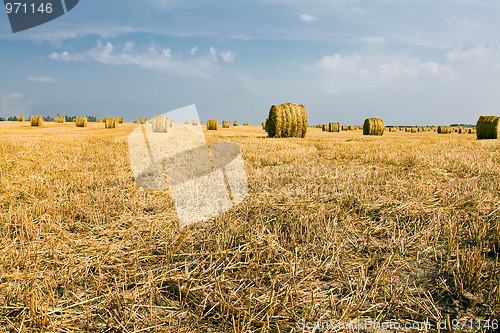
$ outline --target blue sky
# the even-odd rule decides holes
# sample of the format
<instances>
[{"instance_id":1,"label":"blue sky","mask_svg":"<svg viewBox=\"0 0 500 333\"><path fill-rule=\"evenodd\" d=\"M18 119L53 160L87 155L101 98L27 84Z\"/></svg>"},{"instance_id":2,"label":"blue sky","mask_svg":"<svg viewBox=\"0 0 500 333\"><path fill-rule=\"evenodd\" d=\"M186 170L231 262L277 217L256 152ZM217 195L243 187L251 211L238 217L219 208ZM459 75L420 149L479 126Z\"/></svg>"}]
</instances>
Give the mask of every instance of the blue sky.
<instances>
[{"instance_id":1,"label":"blue sky","mask_svg":"<svg viewBox=\"0 0 500 333\"><path fill-rule=\"evenodd\" d=\"M269 0L183 1L153 0L131 1L81 0L78 6L60 18L36 28L12 34L5 11L0 12L0 117L15 115L68 115L123 116L129 120L145 116L149 117L195 103L202 119L236 120L259 124L266 118L271 105L289 102L305 104L311 124L339 121L343 124L362 124L366 117L382 117L386 124L424 125L429 124L475 123L480 115L500 115L500 1L405 0L337 0Z\"/></svg>"}]
</instances>

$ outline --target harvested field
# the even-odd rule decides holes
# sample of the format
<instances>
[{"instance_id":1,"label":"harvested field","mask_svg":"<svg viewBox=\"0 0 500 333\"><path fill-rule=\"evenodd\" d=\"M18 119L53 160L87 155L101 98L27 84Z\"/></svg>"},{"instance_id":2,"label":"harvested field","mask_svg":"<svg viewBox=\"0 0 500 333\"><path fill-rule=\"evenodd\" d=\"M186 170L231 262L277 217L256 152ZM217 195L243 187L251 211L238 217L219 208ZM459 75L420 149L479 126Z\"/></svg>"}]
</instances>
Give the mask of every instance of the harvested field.
<instances>
[{"instance_id":1,"label":"harvested field","mask_svg":"<svg viewBox=\"0 0 500 333\"><path fill-rule=\"evenodd\" d=\"M500 147L497 140L477 140L473 135L389 132L380 137L363 136L359 130L333 134L309 127L306 138L268 138L260 126L241 126L213 132L204 130L209 142L224 141L239 144L244 156L250 192L244 202L218 217L180 229L169 190L144 190L134 184L128 152L127 135L138 125L124 124L111 131L93 122L83 131L71 124L46 123L40 128L19 122L1 122L0 127L0 244L0 327L9 332L297 332L298 320L352 320L377 317L380 321L417 322L428 320L433 325L448 320L486 320L500 317L500 261Z\"/></svg>"}]
</instances>

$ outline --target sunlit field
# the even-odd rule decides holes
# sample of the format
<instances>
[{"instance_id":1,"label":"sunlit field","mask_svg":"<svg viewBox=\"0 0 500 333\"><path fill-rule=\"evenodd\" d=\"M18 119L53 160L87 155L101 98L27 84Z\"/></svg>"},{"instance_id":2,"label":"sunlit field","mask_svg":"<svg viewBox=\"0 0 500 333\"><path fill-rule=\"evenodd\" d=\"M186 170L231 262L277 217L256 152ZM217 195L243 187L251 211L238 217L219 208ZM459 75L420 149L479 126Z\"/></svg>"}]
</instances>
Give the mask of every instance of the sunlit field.
<instances>
[{"instance_id":1,"label":"sunlit field","mask_svg":"<svg viewBox=\"0 0 500 333\"><path fill-rule=\"evenodd\" d=\"M242 150L248 178L249 194L242 204L213 219L180 229L169 190L146 190L135 186L128 153L127 136L138 124L121 124L115 129L105 129L103 123L89 123L87 128L78 128L72 123L45 123L42 128L30 127L29 122L0 122L0 332L134 332L313 332L313 322L335 321L342 324L365 319L381 322L429 323L433 332L443 322L446 330L458 322L463 331L493 331L492 319L500 319L500 140L476 140L475 135L457 133L442 135L432 132L385 132L382 137L363 136L361 130L332 133L309 127L306 138L270 139L260 126L241 126L205 132L208 141L226 141L238 144ZM318 332L340 331L329 326Z\"/></svg>"}]
</instances>

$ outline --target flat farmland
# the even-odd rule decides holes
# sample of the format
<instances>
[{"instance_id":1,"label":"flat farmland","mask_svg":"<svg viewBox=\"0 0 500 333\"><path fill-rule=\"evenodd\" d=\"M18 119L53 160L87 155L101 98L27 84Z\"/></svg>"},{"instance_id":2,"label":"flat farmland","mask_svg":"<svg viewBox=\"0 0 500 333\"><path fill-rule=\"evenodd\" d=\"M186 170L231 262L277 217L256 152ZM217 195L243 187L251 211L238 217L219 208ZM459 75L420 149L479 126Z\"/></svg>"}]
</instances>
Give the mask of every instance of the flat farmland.
<instances>
[{"instance_id":1,"label":"flat farmland","mask_svg":"<svg viewBox=\"0 0 500 333\"><path fill-rule=\"evenodd\" d=\"M312 331L313 322L347 323L363 319L417 323L430 322L432 332L443 322L450 326L459 321L462 331L492 331L491 320L500 318L500 140L476 140L475 135L454 133L443 135L432 132L385 132L382 137L363 136L361 130L332 133L309 127L306 138L270 139L260 126L239 126L204 132L208 141L234 142L242 149L250 192L243 202L218 217L180 229L169 190L147 190L135 186L126 138L138 124L121 124L115 129L105 129L103 123L89 123L87 128L78 128L72 123L45 123L42 128L30 127L28 122L0 122L0 328L7 332L289 332ZM340 330L325 326L322 333Z\"/></svg>"}]
</instances>

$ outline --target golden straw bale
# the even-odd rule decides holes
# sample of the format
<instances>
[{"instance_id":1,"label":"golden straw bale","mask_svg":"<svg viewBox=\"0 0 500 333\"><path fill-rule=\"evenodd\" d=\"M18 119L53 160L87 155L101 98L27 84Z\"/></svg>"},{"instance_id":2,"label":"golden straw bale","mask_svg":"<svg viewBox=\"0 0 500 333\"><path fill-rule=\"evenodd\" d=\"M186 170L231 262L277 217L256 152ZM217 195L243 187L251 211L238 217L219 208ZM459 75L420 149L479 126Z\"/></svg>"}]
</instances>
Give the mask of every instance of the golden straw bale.
<instances>
[{"instance_id":1,"label":"golden straw bale","mask_svg":"<svg viewBox=\"0 0 500 333\"><path fill-rule=\"evenodd\" d=\"M477 139L496 139L500 138L500 117L494 116L481 116L478 120L476 127L476 133Z\"/></svg>"},{"instance_id":2,"label":"golden straw bale","mask_svg":"<svg viewBox=\"0 0 500 333\"><path fill-rule=\"evenodd\" d=\"M363 135L375 135L379 136L383 135L383 134L385 127L382 119L376 118L369 118L365 120L363 127Z\"/></svg>"},{"instance_id":3,"label":"golden straw bale","mask_svg":"<svg viewBox=\"0 0 500 333\"><path fill-rule=\"evenodd\" d=\"M207 130L218 130L219 128L219 121L217 120L208 120L207 123Z\"/></svg>"},{"instance_id":4,"label":"golden straw bale","mask_svg":"<svg viewBox=\"0 0 500 333\"><path fill-rule=\"evenodd\" d=\"M268 133L269 137L276 137L280 138L293 137L297 137L301 138L305 137L307 130L307 113L304 106L290 103L286 103L279 105L272 105L269 114L268 120L266 123L266 130Z\"/></svg>"}]
</instances>

